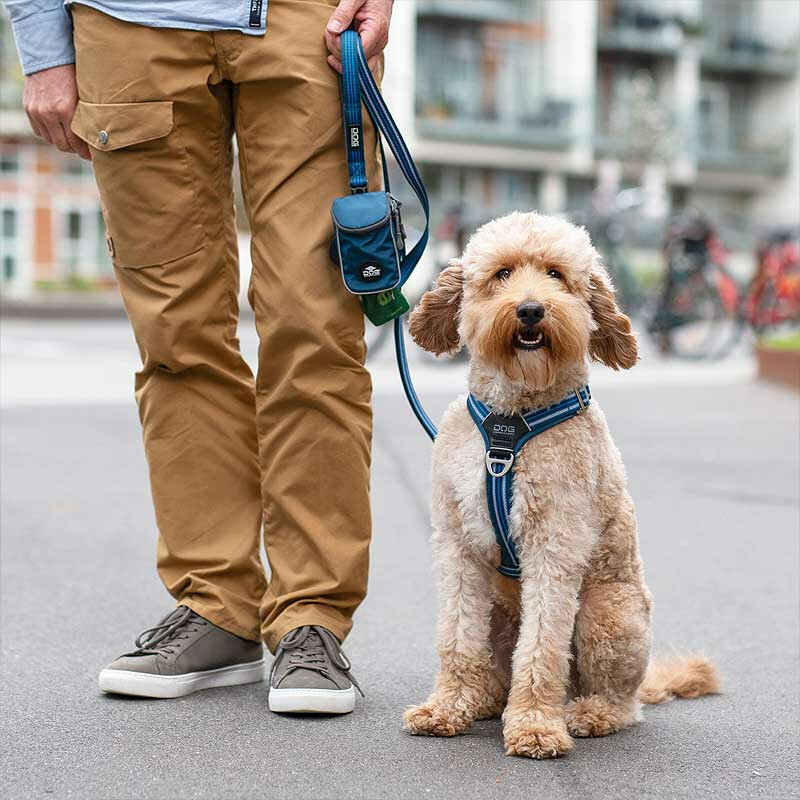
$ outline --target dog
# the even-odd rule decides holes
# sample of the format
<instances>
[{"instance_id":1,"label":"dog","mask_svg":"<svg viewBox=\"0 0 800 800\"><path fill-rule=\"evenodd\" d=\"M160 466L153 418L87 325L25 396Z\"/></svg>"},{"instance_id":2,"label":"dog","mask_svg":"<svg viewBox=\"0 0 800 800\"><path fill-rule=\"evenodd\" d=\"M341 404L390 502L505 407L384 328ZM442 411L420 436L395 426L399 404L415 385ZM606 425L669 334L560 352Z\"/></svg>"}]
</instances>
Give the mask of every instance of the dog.
<instances>
[{"instance_id":1,"label":"dog","mask_svg":"<svg viewBox=\"0 0 800 800\"><path fill-rule=\"evenodd\" d=\"M644 581L633 502L627 490L624 465L596 400L582 413L532 438L517 455L509 527L519 555L522 577L517 581L496 571L501 559L487 507L484 444L462 396L450 405L443 417L432 460L432 527L439 600L438 643L440 667L434 690L423 704L406 709L403 722L412 735L453 736L466 730L476 720L502 715L505 752L510 755L544 758L561 756L573 748L573 737L606 736L638 722L642 703L658 703L676 697L695 697L718 691L718 676L712 663L702 656L677 657L651 664L651 595ZM450 262L410 316L409 331L417 345L437 355L452 354L465 346L470 354L469 390L496 413L512 415L554 405L587 383L590 358L617 370L633 368L639 357L629 318L618 308L610 279L586 231L559 218L516 212L485 224L470 239L462 256Z\"/></svg>"}]
</instances>

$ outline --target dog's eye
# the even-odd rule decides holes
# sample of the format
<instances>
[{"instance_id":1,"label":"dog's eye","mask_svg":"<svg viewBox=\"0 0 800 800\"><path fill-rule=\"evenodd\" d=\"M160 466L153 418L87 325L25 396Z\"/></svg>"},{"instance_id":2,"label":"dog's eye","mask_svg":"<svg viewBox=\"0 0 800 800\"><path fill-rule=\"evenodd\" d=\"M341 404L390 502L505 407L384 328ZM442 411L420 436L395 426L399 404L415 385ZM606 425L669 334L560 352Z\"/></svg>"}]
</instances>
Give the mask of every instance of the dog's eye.
<instances>
[{"instance_id":1,"label":"dog's eye","mask_svg":"<svg viewBox=\"0 0 800 800\"><path fill-rule=\"evenodd\" d=\"M547 273L548 276L563 282L564 278L561 272L556 269L549 269Z\"/></svg>"},{"instance_id":2,"label":"dog's eye","mask_svg":"<svg viewBox=\"0 0 800 800\"><path fill-rule=\"evenodd\" d=\"M503 268L498 271L495 275L495 279L502 281L507 280L511 274L511 270L507 268Z\"/></svg>"}]
</instances>

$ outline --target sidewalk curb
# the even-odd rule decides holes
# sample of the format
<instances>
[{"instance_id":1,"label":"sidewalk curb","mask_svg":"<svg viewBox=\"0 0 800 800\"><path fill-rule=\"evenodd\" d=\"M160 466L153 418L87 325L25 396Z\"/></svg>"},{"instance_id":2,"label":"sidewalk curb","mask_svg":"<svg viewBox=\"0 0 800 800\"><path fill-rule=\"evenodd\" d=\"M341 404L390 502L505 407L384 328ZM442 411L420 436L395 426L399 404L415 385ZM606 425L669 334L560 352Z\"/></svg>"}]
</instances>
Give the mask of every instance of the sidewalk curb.
<instances>
[{"instance_id":1,"label":"sidewalk curb","mask_svg":"<svg viewBox=\"0 0 800 800\"><path fill-rule=\"evenodd\" d=\"M85 296L72 297L67 295L39 296L25 298L3 297L0 301L0 317L12 319L21 318L48 319L124 319L126 315L121 299L116 293L97 296Z\"/></svg>"},{"instance_id":2,"label":"sidewalk curb","mask_svg":"<svg viewBox=\"0 0 800 800\"><path fill-rule=\"evenodd\" d=\"M0 298L0 319L32 319L81 320L126 319L126 312L120 296L114 292L97 296L85 296L71 297L67 295L41 296L25 298L5 297ZM245 301L240 308L240 317L245 318L252 315L252 311Z\"/></svg>"}]
</instances>

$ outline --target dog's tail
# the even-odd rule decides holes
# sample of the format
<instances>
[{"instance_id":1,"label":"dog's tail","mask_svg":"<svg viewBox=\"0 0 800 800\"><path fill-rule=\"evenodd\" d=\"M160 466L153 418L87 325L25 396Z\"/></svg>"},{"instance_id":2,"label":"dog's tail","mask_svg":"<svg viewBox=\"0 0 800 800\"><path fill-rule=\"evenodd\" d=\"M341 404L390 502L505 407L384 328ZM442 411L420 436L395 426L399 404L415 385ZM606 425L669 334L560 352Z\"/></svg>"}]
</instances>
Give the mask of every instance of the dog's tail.
<instances>
[{"instance_id":1,"label":"dog's tail","mask_svg":"<svg viewBox=\"0 0 800 800\"><path fill-rule=\"evenodd\" d=\"M663 656L650 661L644 680L639 689L639 701L648 704L657 704L667 702L675 698L695 698L708 694L718 693L720 689L720 680L717 670L711 660L700 654Z\"/></svg>"}]
</instances>

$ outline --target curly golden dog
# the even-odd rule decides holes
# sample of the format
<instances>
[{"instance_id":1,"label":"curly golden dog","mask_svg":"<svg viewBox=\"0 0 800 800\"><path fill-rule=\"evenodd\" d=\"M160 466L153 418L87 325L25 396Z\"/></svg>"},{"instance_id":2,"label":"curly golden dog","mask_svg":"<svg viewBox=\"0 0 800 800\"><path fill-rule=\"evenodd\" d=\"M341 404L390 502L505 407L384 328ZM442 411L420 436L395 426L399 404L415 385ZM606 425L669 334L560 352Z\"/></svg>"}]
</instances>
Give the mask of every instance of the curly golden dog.
<instances>
[{"instance_id":1,"label":"curly golden dog","mask_svg":"<svg viewBox=\"0 0 800 800\"><path fill-rule=\"evenodd\" d=\"M605 736L637 722L641 705L718 691L715 667L701 656L687 656L650 664L651 596L644 581L633 502L627 490L624 466L596 399L586 411L528 441L516 458L510 525L523 572L519 582L496 571L501 558L489 516L485 487L484 444L461 396L445 412L433 454L433 537L439 596L438 648L441 668L428 701L405 711L405 726L414 734L454 736L477 720L502 714L506 754L541 758L560 756L573 748L573 737ZM565 221L532 213L514 213L484 225L472 236L462 257L450 263L410 317L410 332L419 346L438 355L467 347L471 357L469 390L496 412L510 415L553 405L587 383L589 358L616 369L633 367L639 357L630 321L618 308L609 278L586 231Z\"/></svg>"}]
</instances>

